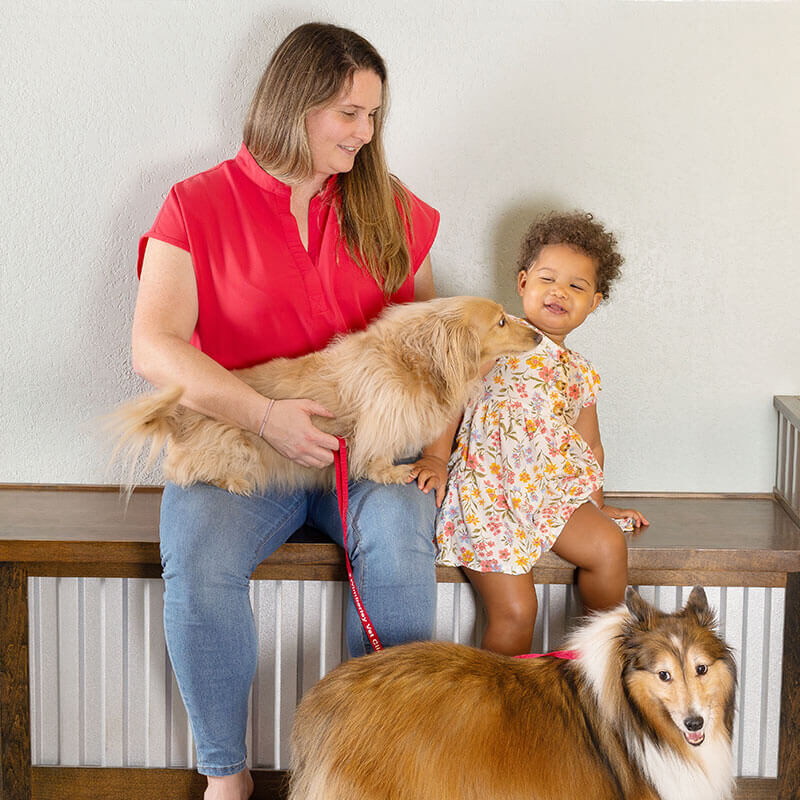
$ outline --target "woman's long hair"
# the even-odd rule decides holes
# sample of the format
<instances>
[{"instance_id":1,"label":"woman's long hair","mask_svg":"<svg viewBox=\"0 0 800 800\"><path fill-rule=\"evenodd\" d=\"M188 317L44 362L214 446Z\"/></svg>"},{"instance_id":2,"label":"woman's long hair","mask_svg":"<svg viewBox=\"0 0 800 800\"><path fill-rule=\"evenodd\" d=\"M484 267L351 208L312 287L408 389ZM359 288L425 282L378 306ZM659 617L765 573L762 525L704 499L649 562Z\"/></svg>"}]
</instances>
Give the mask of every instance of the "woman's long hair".
<instances>
[{"instance_id":1,"label":"woman's long hair","mask_svg":"<svg viewBox=\"0 0 800 800\"><path fill-rule=\"evenodd\" d=\"M326 105L335 99L358 70L372 70L382 81L382 102L374 117L374 131L371 141L359 149L352 171L335 176L333 200L343 241L351 257L372 275L387 296L396 292L408 277L411 266L406 234L406 222L411 227L408 197L402 184L388 172L383 148L382 131L388 104L387 72L383 60L371 44L353 31L329 24L307 23L292 31L275 52L262 77L251 104L244 127L244 143L258 164L275 177L289 184L304 180L312 175L312 161L305 123L307 112Z\"/></svg>"}]
</instances>

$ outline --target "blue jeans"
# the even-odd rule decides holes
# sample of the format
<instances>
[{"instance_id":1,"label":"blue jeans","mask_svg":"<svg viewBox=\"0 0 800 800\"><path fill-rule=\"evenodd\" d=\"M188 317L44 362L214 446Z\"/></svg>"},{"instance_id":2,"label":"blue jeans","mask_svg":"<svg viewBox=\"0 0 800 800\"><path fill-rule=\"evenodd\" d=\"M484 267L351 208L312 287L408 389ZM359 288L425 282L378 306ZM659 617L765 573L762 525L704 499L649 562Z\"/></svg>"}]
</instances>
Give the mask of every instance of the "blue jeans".
<instances>
[{"instance_id":1,"label":"blue jeans","mask_svg":"<svg viewBox=\"0 0 800 800\"><path fill-rule=\"evenodd\" d=\"M164 621L167 645L172 665L192 725L200 773L216 776L233 774L244 768L248 694L256 669L257 645L249 592L249 577L257 565L275 551L306 521L341 545L343 537L335 493L299 491L242 497L203 483L184 489L168 483L162 499L160 536L164 582ZM434 494L423 494L415 484L384 486L365 481L351 484L348 517L348 547L355 577L366 609L384 646L431 638L434 625L436 595L433 534L435 511ZM348 647L352 656L371 651L351 598L346 621Z\"/></svg>"}]
</instances>

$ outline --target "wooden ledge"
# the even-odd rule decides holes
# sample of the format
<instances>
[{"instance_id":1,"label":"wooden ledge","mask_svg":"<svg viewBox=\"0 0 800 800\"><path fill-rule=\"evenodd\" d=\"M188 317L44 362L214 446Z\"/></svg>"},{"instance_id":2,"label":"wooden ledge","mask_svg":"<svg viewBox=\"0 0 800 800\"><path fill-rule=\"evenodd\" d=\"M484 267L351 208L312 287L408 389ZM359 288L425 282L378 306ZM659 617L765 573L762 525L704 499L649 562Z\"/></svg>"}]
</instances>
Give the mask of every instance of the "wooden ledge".
<instances>
[{"instance_id":1,"label":"wooden ledge","mask_svg":"<svg viewBox=\"0 0 800 800\"><path fill-rule=\"evenodd\" d=\"M620 495L626 504L635 505L651 522L650 528L629 537L629 565L632 583L670 585L704 584L739 586L783 586L786 573L800 571L800 528L770 495L642 495ZM158 577L161 569L158 545L159 489L136 490L127 505L116 487L13 486L3 484L0 488L0 561L22 563L30 574L61 576ZM254 571L254 579L345 580L340 548L313 529L304 528ZM571 583L574 569L552 553L546 553L533 570L538 583ZM461 582L466 579L458 568L439 568L436 575L440 582Z\"/></svg>"}]
</instances>

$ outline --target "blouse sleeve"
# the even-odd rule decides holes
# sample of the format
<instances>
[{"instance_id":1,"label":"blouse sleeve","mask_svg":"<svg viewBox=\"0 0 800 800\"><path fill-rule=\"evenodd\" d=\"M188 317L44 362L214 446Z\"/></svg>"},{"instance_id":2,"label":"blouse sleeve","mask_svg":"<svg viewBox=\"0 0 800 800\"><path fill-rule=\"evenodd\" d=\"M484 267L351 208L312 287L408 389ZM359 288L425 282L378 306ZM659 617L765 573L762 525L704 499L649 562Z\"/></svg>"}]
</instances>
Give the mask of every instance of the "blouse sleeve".
<instances>
[{"instance_id":1,"label":"blouse sleeve","mask_svg":"<svg viewBox=\"0 0 800 800\"><path fill-rule=\"evenodd\" d=\"M404 186L408 201L411 221L405 220L411 261L412 273L416 273L431 249L437 233L440 220L440 215L438 211L420 199Z\"/></svg>"},{"instance_id":2,"label":"blouse sleeve","mask_svg":"<svg viewBox=\"0 0 800 800\"><path fill-rule=\"evenodd\" d=\"M175 187L173 187L167 196L151 228L141 237L139 245L137 271L140 276L147 242L149 238L154 238L190 252L190 247L182 208Z\"/></svg>"}]
</instances>

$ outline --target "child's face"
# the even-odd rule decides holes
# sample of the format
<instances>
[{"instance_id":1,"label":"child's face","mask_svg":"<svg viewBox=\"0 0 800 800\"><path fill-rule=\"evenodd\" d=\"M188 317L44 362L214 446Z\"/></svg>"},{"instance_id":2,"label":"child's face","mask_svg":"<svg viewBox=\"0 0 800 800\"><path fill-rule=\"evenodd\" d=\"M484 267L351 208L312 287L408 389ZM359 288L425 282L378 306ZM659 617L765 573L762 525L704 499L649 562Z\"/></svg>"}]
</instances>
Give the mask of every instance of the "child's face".
<instances>
[{"instance_id":1,"label":"child's face","mask_svg":"<svg viewBox=\"0 0 800 800\"><path fill-rule=\"evenodd\" d=\"M602 294L596 290L596 263L590 256L565 244L556 244L543 247L537 258L526 271L520 271L518 275L518 292L522 299L525 316L529 321L557 344L562 345L567 334L579 326L598 305L602 299Z\"/></svg>"}]
</instances>

